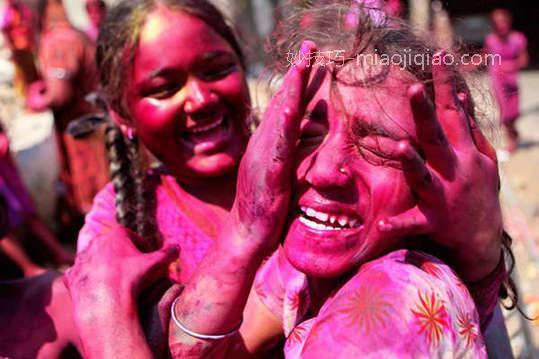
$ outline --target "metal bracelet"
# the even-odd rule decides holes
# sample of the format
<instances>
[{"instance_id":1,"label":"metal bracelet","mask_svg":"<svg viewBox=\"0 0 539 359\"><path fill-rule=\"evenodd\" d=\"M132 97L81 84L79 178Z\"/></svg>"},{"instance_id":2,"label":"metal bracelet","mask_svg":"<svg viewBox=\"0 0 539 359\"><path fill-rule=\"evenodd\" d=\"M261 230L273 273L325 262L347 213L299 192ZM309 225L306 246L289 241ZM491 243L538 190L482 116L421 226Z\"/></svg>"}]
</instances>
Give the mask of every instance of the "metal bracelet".
<instances>
[{"instance_id":1,"label":"metal bracelet","mask_svg":"<svg viewBox=\"0 0 539 359\"><path fill-rule=\"evenodd\" d=\"M174 301L171 307L171 317L178 328L186 334L192 337L203 340L220 340L228 338L233 336L238 333L243 321L243 318L237 326L233 330L228 333L220 335L208 335L197 333L188 329L180 322L176 316L175 311L175 306L179 299L179 297L174 300Z\"/></svg>"}]
</instances>

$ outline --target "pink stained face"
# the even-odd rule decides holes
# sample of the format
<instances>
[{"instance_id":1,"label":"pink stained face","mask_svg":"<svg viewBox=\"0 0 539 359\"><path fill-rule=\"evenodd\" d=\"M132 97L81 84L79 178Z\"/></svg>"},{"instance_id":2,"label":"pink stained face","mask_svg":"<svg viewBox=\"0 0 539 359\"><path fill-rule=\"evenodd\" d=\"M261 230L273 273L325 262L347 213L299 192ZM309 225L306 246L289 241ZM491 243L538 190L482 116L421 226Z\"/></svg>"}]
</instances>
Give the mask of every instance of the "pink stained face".
<instances>
[{"instance_id":1,"label":"pink stained face","mask_svg":"<svg viewBox=\"0 0 539 359\"><path fill-rule=\"evenodd\" d=\"M492 19L492 23L495 31L501 36L507 36L511 32L512 26L512 18L504 11L498 10L493 12Z\"/></svg>"},{"instance_id":2,"label":"pink stained face","mask_svg":"<svg viewBox=\"0 0 539 359\"><path fill-rule=\"evenodd\" d=\"M94 26L99 27L101 23L106 15L106 5L105 5L99 1L93 0L86 2L86 9L88 17L90 21Z\"/></svg>"},{"instance_id":3,"label":"pink stained face","mask_svg":"<svg viewBox=\"0 0 539 359\"><path fill-rule=\"evenodd\" d=\"M175 176L183 181L195 183L203 178L216 178L231 173L237 166L248 140L246 125L250 104L250 99L244 73L237 55L227 41L200 19L181 12L160 7L148 16L142 31L126 96L134 127L139 137L149 150L172 171Z\"/></svg>"},{"instance_id":4,"label":"pink stained face","mask_svg":"<svg viewBox=\"0 0 539 359\"><path fill-rule=\"evenodd\" d=\"M332 88L330 74L320 67L315 73L324 74L325 78L307 107L307 114L302 123L302 133L299 145L293 204L294 209L284 244L285 253L295 267L313 277L337 277L399 245L399 239L378 232L377 223L382 219L399 214L413 207L414 198L407 184L399 162L384 159L379 153L389 141L412 139L415 135L415 127L407 94L408 87L413 81L412 77L399 69L392 69L388 78L381 84L371 84L369 88L348 86L340 84Z\"/></svg>"}]
</instances>

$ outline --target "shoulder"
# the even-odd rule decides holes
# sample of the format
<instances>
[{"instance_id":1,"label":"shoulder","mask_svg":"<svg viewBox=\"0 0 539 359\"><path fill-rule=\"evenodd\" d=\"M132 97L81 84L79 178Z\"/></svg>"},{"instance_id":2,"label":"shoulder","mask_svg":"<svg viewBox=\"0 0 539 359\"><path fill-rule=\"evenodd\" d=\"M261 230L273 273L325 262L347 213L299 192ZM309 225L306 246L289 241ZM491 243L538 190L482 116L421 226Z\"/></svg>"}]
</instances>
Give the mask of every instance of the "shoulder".
<instances>
[{"instance_id":1,"label":"shoulder","mask_svg":"<svg viewBox=\"0 0 539 359\"><path fill-rule=\"evenodd\" d=\"M515 31L511 34L512 38L512 41L518 46L522 48L526 48L527 46L528 41L526 36L521 32L517 31Z\"/></svg>"},{"instance_id":2,"label":"shoulder","mask_svg":"<svg viewBox=\"0 0 539 359\"><path fill-rule=\"evenodd\" d=\"M362 266L356 275L345 284L321 310L305 344L304 351L313 353L321 349L324 341L320 338L332 337L336 343L332 344L342 353L336 357L346 357L352 355L363 357L377 356L382 357L414 357L425 358L450 354L472 358L485 357L485 350L479 327L479 320L473 301L465 287L449 267L437 259L422 253L404 250L393 253Z\"/></svg>"},{"instance_id":3,"label":"shoulder","mask_svg":"<svg viewBox=\"0 0 539 359\"><path fill-rule=\"evenodd\" d=\"M94 197L93 205L90 211L85 218L85 222L81 230L80 230L77 242L77 253L83 251L94 237L98 236L106 232L116 224L115 211L115 195L113 183L109 183Z\"/></svg>"},{"instance_id":4,"label":"shoulder","mask_svg":"<svg viewBox=\"0 0 539 359\"><path fill-rule=\"evenodd\" d=\"M94 198L93 205L90 211L86 216L84 225L79 233L77 244L77 253L85 249L93 238L104 233L108 232L111 228L117 224L116 217L116 195L113 183L109 182ZM162 196L157 196L163 177L167 175L163 171L161 169L148 171L145 177L145 184L149 190L155 192L158 202L162 201Z\"/></svg>"},{"instance_id":5,"label":"shoulder","mask_svg":"<svg viewBox=\"0 0 539 359\"><path fill-rule=\"evenodd\" d=\"M495 34L491 33L487 35L485 39L485 45L488 47L493 45L497 40L497 36Z\"/></svg>"}]
</instances>

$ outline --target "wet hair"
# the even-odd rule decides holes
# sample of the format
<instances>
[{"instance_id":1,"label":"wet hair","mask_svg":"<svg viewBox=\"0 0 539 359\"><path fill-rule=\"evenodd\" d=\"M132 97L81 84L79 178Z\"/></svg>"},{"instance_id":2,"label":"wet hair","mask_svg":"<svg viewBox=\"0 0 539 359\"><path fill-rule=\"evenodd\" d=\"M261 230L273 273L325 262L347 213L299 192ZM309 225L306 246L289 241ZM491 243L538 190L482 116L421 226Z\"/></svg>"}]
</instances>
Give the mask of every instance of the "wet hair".
<instances>
[{"instance_id":1,"label":"wet hair","mask_svg":"<svg viewBox=\"0 0 539 359\"><path fill-rule=\"evenodd\" d=\"M241 66L245 68L243 52L232 29L221 12L207 0L122 0L110 9L101 26L97 45L96 60L99 71L102 96L110 109L117 113L126 121L131 121L130 111L125 103L125 92L126 82L132 69L134 58L140 35L147 16L160 5L199 18L212 28L227 41L238 56ZM147 243L147 248L140 248L144 250L157 249L161 241L155 220L155 207L154 189L143 172L139 154L139 145L137 139L125 138L116 126L111 125L107 132L107 146L109 154L111 174L116 195L116 212L117 222L140 235Z\"/></svg>"},{"instance_id":2,"label":"wet hair","mask_svg":"<svg viewBox=\"0 0 539 359\"><path fill-rule=\"evenodd\" d=\"M313 0L300 2L296 0L286 2L282 14L288 14L281 18L266 46L266 50L272 58L268 73L270 81L277 79L287 71L294 54L298 54L302 42L307 39L315 42L321 51L317 56L318 61L326 60L326 64L331 73L331 100L346 113L344 106L336 85L341 84L360 87L373 88L385 81L390 73L390 66L373 66L369 63L356 61L359 55L386 56L390 58L397 56L402 59L416 56L431 57L440 49L433 41L423 36L400 19L391 18L379 8L359 5L356 0ZM466 94L469 100L467 110L472 126L488 130L491 125L491 119L494 115L489 108L493 108L488 91L482 86L472 94L485 97L477 103L473 102L471 87L475 82L465 77L454 67L457 83L457 92ZM500 290L500 297L507 300L506 308L513 309L518 306L518 292L510 275L514 268L515 260L511 247L512 238L504 231L502 237L502 245L507 264L508 273ZM430 62L424 66L411 62L399 64L402 69L424 84L428 94L433 100L433 76ZM374 129L351 128L355 135L361 136L362 131L370 131ZM335 58L328 58L334 50L342 51L337 62ZM445 49L456 57L459 51L455 49ZM308 26L304 26L306 17L309 19ZM387 121L393 121L386 112ZM357 147L362 152L361 145ZM368 152L374 152L371 147ZM375 153L381 157L382 153Z\"/></svg>"}]
</instances>

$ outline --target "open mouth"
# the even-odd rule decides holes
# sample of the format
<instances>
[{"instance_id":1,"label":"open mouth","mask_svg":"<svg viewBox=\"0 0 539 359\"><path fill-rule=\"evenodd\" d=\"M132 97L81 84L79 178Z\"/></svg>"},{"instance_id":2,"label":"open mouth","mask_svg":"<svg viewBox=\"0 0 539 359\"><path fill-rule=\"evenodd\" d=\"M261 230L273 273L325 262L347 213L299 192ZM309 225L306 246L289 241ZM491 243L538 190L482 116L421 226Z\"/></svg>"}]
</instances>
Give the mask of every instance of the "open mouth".
<instances>
[{"instance_id":1,"label":"open mouth","mask_svg":"<svg viewBox=\"0 0 539 359\"><path fill-rule=\"evenodd\" d=\"M328 213L319 211L309 207L300 207L298 220L306 226L312 229L320 231L339 231L355 229L361 227L362 223L359 217L348 215L350 214Z\"/></svg>"},{"instance_id":2,"label":"open mouth","mask_svg":"<svg viewBox=\"0 0 539 359\"><path fill-rule=\"evenodd\" d=\"M221 116L212 122L203 126L199 126L191 128L186 131L187 133L196 135L201 134L203 134L219 127L225 122L225 116Z\"/></svg>"},{"instance_id":3,"label":"open mouth","mask_svg":"<svg viewBox=\"0 0 539 359\"><path fill-rule=\"evenodd\" d=\"M229 136L229 128L230 122L228 117L223 114L209 121L205 121L193 127L185 129L182 135L183 139L192 146L199 148L213 147L227 139Z\"/></svg>"}]
</instances>

